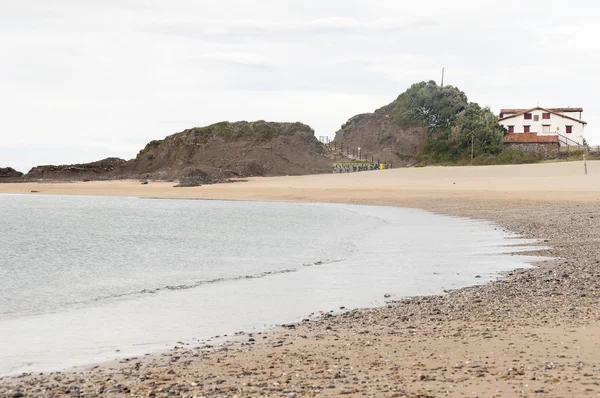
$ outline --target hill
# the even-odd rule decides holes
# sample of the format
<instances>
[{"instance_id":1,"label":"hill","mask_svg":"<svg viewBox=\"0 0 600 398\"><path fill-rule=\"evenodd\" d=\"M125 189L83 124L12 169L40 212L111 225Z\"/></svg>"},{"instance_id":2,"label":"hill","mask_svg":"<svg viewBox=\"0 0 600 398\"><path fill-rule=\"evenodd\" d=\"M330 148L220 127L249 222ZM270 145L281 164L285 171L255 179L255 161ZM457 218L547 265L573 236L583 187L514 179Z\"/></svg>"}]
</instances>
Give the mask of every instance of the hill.
<instances>
[{"instance_id":1,"label":"hill","mask_svg":"<svg viewBox=\"0 0 600 398\"><path fill-rule=\"evenodd\" d=\"M452 86L438 86L434 81L413 84L406 92L399 95L393 102L378 109L372 113L359 114L349 119L336 133L334 141L337 148L341 146L348 147L352 150L360 147L362 152L382 161L394 163L399 166L414 163L415 157L419 151L421 143L430 137L432 133L443 129L450 125L456 116L467 104L467 97L463 92Z\"/></svg>"},{"instance_id":2,"label":"hill","mask_svg":"<svg viewBox=\"0 0 600 398\"><path fill-rule=\"evenodd\" d=\"M23 175L24 174L10 167L2 168L0 166L0 182L12 182L15 180L20 179Z\"/></svg>"},{"instance_id":3,"label":"hill","mask_svg":"<svg viewBox=\"0 0 600 398\"><path fill-rule=\"evenodd\" d=\"M24 176L25 181L46 180L153 179L193 179L194 183L211 183L220 182L235 177L294 175L314 174L330 172L334 157L316 138L312 129L307 125L300 123L285 123L258 121L253 122L242 121L233 123L223 122L204 127L196 127L168 136L164 139L151 141L137 154L136 158L127 161L116 158L110 158L86 164L37 166Z\"/></svg>"},{"instance_id":4,"label":"hill","mask_svg":"<svg viewBox=\"0 0 600 398\"><path fill-rule=\"evenodd\" d=\"M171 179L194 176L204 179L220 181L232 177L296 175L323 173L331 171L332 159L328 157L323 144L318 141L310 127L301 123L285 123L258 121L253 122L242 121L233 123L223 122L204 127L193 128L169 136L162 140L151 141L136 157L118 169L116 175L120 177L136 177L162 179Z\"/></svg>"},{"instance_id":5,"label":"hill","mask_svg":"<svg viewBox=\"0 0 600 398\"><path fill-rule=\"evenodd\" d=\"M387 106L370 113L356 115L347 121L336 134L333 142L337 148L348 148L352 151L361 148L361 153L376 161L378 159L382 162L392 163L398 166L404 166L412 163L421 142L427 138L427 129L422 126L406 126L400 125L394 121Z\"/></svg>"}]
</instances>

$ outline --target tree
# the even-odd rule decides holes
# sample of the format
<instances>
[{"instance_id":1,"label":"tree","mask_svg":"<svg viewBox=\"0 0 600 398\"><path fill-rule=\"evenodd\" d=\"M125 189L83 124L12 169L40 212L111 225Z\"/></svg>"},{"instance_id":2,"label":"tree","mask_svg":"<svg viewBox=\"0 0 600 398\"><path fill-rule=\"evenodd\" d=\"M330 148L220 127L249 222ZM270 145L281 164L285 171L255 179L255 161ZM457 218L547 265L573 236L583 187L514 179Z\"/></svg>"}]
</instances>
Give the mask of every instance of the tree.
<instances>
[{"instance_id":1,"label":"tree","mask_svg":"<svg viewBox=\"0 0 600 398\"><path fill-rule=\"evenodd\" d=\"M497 155L503 150L503 138L505 130L503 126L498 123L498 118L491 111L488 107L482 108L476 103L469 103L457 116L447 141L449 145L455 152L458 157L470 155L472 150L475 156L483 154L488 154Z\"/></svg>"},{"instance_id":2,"label":"tree","mask_svg":"<svg viewBox=\"0 0 600 398\"><path fill-rule=\"evenodd\" d=\"M451 86L439 86L434 81L415 83L405 92L400 95L393 103L388 106L388 111L393 115L395 120L401 124L408 125L423 125L427 127L431 137L440 134L447 135L456 117L465 107L468 103L466 94L455 87Z\"/></svg>"}]
</instances>

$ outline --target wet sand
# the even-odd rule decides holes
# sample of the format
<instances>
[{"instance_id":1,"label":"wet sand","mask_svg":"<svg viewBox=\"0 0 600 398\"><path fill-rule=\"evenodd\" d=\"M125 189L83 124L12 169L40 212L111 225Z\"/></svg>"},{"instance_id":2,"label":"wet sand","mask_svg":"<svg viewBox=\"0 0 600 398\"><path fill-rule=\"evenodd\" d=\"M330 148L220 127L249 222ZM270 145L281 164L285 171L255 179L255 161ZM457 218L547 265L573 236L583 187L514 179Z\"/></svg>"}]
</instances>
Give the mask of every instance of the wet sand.
<instances>
[{"instance_id":1,"label":"wet sand","mask_svg":"<svg viewBox=\"0 0 600 398\"><path fill-rule=\"evenodd\" d=\"M336 396L342 394L352 396L596 396L600 394L600 315L599 311L600 285L600 162L588 162L589 175L584 176L582 162L510 166L404 169L351 174L296 177L257 178L241 183L189 188L171 188L174 183L152 182L145 186L136 181L59 184L0 184L0 193L53 194L340 202L416 207L444 214L490 220L525 237L539 238L548 249L532 253L560 258L539 263L537 268L513 271L500 280L485 285L451 291L439 296L404 299L382 308L325 314L308 322L283 326L264 334L247 335L198 347L183 345L167 352L76 371L0 379L0 396L100 395L121 396Z\"/></svg>"}]
</instances>

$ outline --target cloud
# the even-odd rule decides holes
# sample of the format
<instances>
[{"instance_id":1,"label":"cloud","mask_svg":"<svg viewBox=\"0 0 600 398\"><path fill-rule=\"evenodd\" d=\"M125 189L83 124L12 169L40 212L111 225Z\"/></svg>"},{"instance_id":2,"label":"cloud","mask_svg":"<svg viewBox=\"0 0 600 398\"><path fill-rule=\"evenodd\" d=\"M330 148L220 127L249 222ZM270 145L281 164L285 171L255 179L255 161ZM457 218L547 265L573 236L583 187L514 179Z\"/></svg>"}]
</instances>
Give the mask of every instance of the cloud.
<instances>
[{"instance_id":1,"label":"cloud","mask_svg":"<svg viewBox=\"0 0 600 398\"><path fill-rule=\"evenodd\" d=\"M239 52L225 52L223 53L214 53L204 54L199 57L200 60L206 60L235 65L269 68L275 67L274 62L268 58L255 53Z\"/></svg>"},{"instance_id":2,"label":"cloud","mask_svg":"<svg viewBox=\"0 0 600 398\"><path fill-rule=\"evenodd\" d=\"M318 135L332 135L345 120L357 113L371 111L390 102L417 80L440 80L441 68L446 66L446 82L464 90L470 99L495 108L532 106L538 103L550 106L584 106L590 143L600 142L597 112L600 102L595 95L600 89L595 69L600 57L595 41L600 32L593 15L600 13L600 5L587 0L579 2L577 7L565 7L557 0L506 1L501 4L460 0L449 2L426 0L410 3L387 0L262 0L254 3L243 0L175 0L167 2L136 0L58 0L51 2L25 0L0 3L0 132L0 157L1 165L91 161L111 154L132 158L145 142L188 128L224 120L257 119L301 121L311 125Z\"/></svg>"},{"instance_id":3,"label":"cloud","mask_svg":"<svg viewBox=\"0 0 600 398\"><path fill-rule=\"evenodd\" d=\"M200 38L218 40L249 40L267 38L271 41L304 40L310 37L336 34L343 35L374 35L388 32L404 32L409 33L417 30L435 26L439 23L430 18L426 18L410 21L386 18L373 20L359 21L353 18L338 16L333 16L304 21L284 22L265 20L214 20L182 18L178 21L150 25L145 28L148 32L159 34L166 34L191 38Z\"/></svg>"}]
</instances>

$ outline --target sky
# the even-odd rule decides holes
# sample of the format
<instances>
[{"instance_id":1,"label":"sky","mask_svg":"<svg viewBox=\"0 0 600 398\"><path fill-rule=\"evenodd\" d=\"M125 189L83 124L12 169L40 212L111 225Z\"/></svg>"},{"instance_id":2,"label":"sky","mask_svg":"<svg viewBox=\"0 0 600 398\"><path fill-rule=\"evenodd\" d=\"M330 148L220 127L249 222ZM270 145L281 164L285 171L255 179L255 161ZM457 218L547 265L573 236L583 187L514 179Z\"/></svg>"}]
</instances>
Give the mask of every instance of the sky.
<instances>
[{"instance_id":1,"label":"sky","mask_svg":"<svg viewBox=\"0 0 600 398\"><path fill-rule=\"evenodd\" d=\"M441 79L441 68L445 68L445 83L459 87L471 100L498 112L500 108L557 107L583 107L587 142L600 145L600 81L597 70L600 63L599 25L600 2L539 0L490 2L463 0L447 1L339 0L0 0L0 167L10 166L25 172L35 165L89 162L111 156L132 159L148 142L188 128L229 120L301 121L311 126L317 136L333 136L346 120L358 113L370 112L392 101L415 82Z\"/></svg>"}]
</instances>

